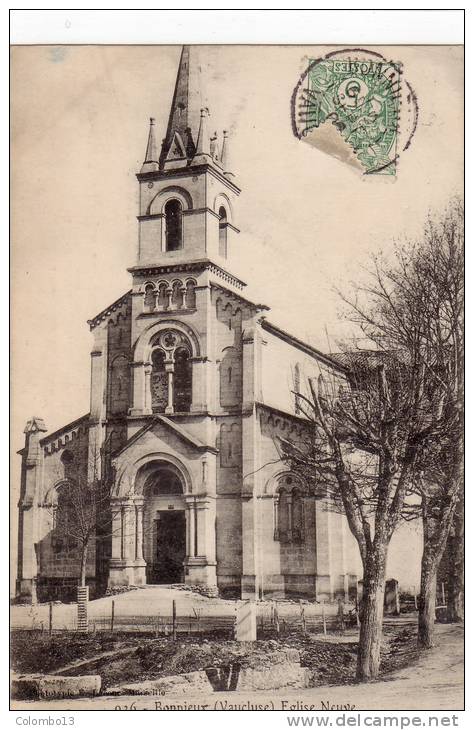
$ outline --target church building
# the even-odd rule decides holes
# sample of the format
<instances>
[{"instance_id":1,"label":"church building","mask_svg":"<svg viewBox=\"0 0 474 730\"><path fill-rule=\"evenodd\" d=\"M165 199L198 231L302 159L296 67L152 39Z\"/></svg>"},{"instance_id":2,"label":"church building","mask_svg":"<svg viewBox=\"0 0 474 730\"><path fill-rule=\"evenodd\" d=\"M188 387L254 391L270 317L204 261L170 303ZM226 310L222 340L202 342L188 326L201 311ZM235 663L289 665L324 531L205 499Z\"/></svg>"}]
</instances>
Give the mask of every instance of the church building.
<instances>
[{"instance_id":1,"label":"church building","mask_svg":"<svg viewBox=\"0 0 474 730\"><path fill-rule=\"evenodd\" d=\"M345 366L268 321L268 307L245 298L245 283L227 269L228 254L238 246L239 229L246 222L237 220L238 170L229 168L229 135L210 134L208 108L201 108L198 48L183 47L167 127L161 147L156 142L155 122L151 118L145 159L137 177L139 188L139 233L137 261L129 268L132 288L88 322L92 335L90 412L49 435L42 419L34 416L26 424L20 497L17 596L23 601L73 597L80 570L80 545L58 520L63 513L55 509L72 484L86 491L99 475L108 492L108 503L94 506L111 514L109 528L96 531L87 550L86 577L93 598L114 587L183 583L202 586L221 595L247 598L300 596L311 599L343 597L355 589L360 572L357 548L344 516L328 508L324 485L316 496L279 459L278 438L302 435L307 425L294 394L311 378L346 381Z\"/></svg>"}]
</instances>

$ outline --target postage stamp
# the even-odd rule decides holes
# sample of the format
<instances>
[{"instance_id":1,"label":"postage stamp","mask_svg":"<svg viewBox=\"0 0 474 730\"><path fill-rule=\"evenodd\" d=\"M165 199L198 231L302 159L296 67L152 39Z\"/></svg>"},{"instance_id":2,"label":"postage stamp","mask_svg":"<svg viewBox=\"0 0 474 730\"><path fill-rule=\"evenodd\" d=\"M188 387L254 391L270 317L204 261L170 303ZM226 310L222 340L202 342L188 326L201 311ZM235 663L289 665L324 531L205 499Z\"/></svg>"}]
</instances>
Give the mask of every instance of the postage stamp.
<instances>
[{"instance_id":1,"label":"postage stamp","mask_svg":"<svg viewBox=\"0 0 474 730\"><path fill-rule=\"evenodd\" d=\"M366 174L395 175L400 145L403 150L408 147L416 125L417 110L415 96L402 77L402 66L400 62L388 61L375 52L362 49L347 49L343 51L336 51L320 59L310 59L308 67L294 91L292 102L293 131L301 140L311 136L310 142L358 167ZM331 124L338 134L330 136L320 134L316 142L314 132L322 129L326 122ZM407 103L401 120L403 95Z\"/></svg>"}]
</instances>

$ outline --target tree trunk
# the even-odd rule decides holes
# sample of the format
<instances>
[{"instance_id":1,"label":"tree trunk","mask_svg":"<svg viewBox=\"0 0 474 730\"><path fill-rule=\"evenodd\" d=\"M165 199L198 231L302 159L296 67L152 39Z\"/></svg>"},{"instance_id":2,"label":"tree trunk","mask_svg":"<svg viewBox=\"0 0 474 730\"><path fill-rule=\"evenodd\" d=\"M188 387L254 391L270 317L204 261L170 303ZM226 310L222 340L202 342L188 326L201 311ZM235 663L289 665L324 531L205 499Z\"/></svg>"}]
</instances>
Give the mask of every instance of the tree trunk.
<instances>
[{"instance_id":1,"label":"tree trunk","mask_svg":"<svg viewBox=\"0 0 474 730\"><path fill-rule=\"evenodd\" d=\"M383 547L382 554L377 554L376 550L366 558L364 565L363 590L359 640L356 678L360 681L369 681L377 678L379 673L381 644L382 640L386 565L386 556L387 548Z\"/></svg>"},{"instance_id":2,"label":"tree trunk","mask_svg":"<svg viewBox=\"0 0 474 730\"><path fill-rule=\"evenodd\" d=\"M446 549L447 554L448 580L447 603L447 620L451 623L464 621L464 507L464 500L461 498L457 506L453 524L453 535L449 538Z\"/></svg>"},{"instance_id":3,"label":"tree trunk","mask_svg":"<svg viewBox=\"0 0 474 730\"><path fill-rule=\"evenodd\" d=\"M82 550L81 556L80 577L80 581L79 585L82 587L86 587L86 577L87 559L88 547L89 546L85 545Z\"/></svg>"},{"instance_id":4,"label":"tree trunk","mask_svg":"<svg viewBox=\"0 0 474 730\"><path fill-rule=\"evenodd\" d=\"M436 616L435 612L436 602L437 572L439 561L432 553L425 541L421 569L420 601L419 604L418 629L418 645L424 649L428 649L434 647L434 625Z\"/></svg>"}]
</instances>

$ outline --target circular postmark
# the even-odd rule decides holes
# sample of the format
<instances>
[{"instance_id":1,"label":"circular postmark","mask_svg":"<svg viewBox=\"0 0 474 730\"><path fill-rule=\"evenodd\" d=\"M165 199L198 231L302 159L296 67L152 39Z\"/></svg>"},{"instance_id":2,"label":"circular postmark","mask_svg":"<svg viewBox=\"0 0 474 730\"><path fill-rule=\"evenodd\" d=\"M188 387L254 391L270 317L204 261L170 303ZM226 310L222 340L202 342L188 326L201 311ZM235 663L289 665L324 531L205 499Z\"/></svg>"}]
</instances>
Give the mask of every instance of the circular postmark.
<instances>
[{"instance_id":1,"label":"circular postmark","mask_svg":"<svg viewBox=\"0 0 474 730\"><path fill-rule=\"evenodd\" d=\"M298 139L308 141L315 146L361 169L364 174L376 174L395 175L400 153L408 149L417 126L418 107L416 95L404 77L402 63L387 60L378 52L360 48L347 48L333 51L317 59L310 59L308 66L298 81L291 98L291 119L293 132ZM329 128L326 122L332 123L330 135L323 135L321 130Z\"/></svg>"}]
</instances>

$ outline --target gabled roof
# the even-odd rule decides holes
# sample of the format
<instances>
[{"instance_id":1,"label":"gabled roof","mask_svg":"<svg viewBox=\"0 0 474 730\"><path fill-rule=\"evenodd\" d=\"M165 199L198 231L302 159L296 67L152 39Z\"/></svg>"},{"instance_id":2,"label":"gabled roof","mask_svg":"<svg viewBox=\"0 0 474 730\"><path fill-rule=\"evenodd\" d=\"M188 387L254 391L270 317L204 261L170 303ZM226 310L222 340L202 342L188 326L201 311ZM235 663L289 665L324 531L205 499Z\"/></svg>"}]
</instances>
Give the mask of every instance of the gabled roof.
<instances>
[{"instance_id":1,"label":"gabled roof","mask_svg":"<svg viewBox=\"0 0 474 730\"><path fill-rule=\"evenodd\" d=\"M209 451L213 453L218 453L218 450L213 446L206 444L187 431L184 427L161 414L156 414L150 421L130 438L123 447L113 454L114 459L139 440L146 432L152 429L154 425L160 423L172 431L182 440L187 443L192 445L196 449L200 451Z\"/></svg>"},{"instance_id":2,"label":"gabled roof","mask_svg":"<svg viewBox=\"0 0 474 730\"><path fill-rule=\"evenodd\" d=\"M132 291L130 289L118 299L94 317L86 322L89 324L91 330L97 326L108 316L115 311L119 307L126 302L127 298L131 295Z\"/></svg>"},{"instance_id":3,"label":"gabled roof","mask_svg":"<svg viewBox=\"0 0 474 730\"><path fill-rule=\"evenodd\" d=\"M346 364L340 361L330 354L325 354L312 346L271 323L265 317L261 317L260 324L262 328L267 331L320 361L333 368L344 373L348 373L348 368Z\"/></svg>"}]
</instances>

